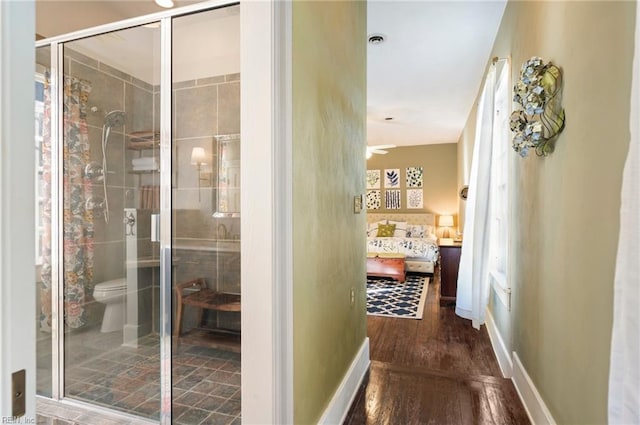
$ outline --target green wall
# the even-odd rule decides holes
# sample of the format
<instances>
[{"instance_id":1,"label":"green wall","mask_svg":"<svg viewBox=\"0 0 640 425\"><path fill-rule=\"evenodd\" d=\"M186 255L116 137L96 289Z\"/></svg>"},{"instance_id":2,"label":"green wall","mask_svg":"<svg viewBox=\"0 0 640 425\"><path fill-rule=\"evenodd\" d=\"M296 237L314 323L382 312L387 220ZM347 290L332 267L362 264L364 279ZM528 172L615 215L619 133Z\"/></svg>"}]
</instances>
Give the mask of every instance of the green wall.
<instances>
[{"instance_id":1,"label":"green wall","mask_svg":"<svg viewBox=\"0 0 640 425\"><path fill-rule=\"evenodd\" d=\"M517 354L557 423L566 424L602 424L607 422L607 400L615 260L616 256L622 173L629 142L629 111L636 2L529 2L509 1L494 47L493 56L512 56L512 81L518 78L521 64L533 55L555 62L564 70L563 104L567 115L566 127L557 142L555 152L545 158L531 156L523 160L513 153L513 193L511 219L512 310L508 312L493 294L491 307L503 338ZM473 139L462 135L458 163L463 166L462 152L470 152ZM474 116L469 119L468 127L473 126Z\"/></svg>"},{"instance_id":2,"label":"green wall","mask_svg":"<svg viewBox=\"0 0 640 425\"><path fill-rule=\"evenodd\" d=\"M365 282L365 239L366 213L353 214L353 197L365 191L366 104L366 2L319 2L296 1L293 5L292 64L293 84L293 246L294 420L296 424L317 423L366 337ZM350 288L356 291L355 305L350 305Z\"/></svg>"},{"instance_id":3,"label":"green wall","mask_svg":"<svg viewBox=\"0 0 640 425\"><path fill-rule=\"evenodd\" d=\"M384 182L381 182L381 209L368 211L375 213L393 212L398 213L411 213L430 212L440 215L447 214L456 216L458 212L457 163L457 143L452 143L400 147L389 149L387 155L375 154L367 160L367 169L374 170L381 170L381 177L384 179L384 169L400 169L401 209L395 210L389 210L385 208L384 197ZM423 166L423 209L407 209L406 188L406 167Z\"/></svg>"}]
</instances>

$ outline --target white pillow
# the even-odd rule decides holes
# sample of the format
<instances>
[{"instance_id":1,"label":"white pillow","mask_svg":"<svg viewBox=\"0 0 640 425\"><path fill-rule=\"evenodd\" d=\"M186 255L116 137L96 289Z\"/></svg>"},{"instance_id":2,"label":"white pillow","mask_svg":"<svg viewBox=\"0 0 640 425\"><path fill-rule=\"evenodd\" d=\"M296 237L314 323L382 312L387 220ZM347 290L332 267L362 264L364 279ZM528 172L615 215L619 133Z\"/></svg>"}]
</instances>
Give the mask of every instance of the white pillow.
<instances>
[{"instance_id":1,"label":"white pillow","mask_svg":"<svg viewBox=\"0 0 640 425\"><path fill-rule=\"evenodd\" d=\"M435 238L436 238L435 229L436 228L432 225L424 225L425 229L424 236L422 237Z\"/></svg>"},{"instance_id":2,"label":"white pillow","mask_svg":"<svg viewBox=\"0 0 640 425\"><path fill-rule=\"evenodd\" d=\"M400 222L396 221L388 220L388 224L394 224L396 225L393 237L407 237L407 222Z\"/></svg>"},{"instance_id":3,"label":"white pillow","mask_svg":"<svg viewBox=\"0 0 640 425\"><path fill-rule=\"evenodd\" d=\"M410 223L407 227L407 232L406 237L411 238L424 238L425 236L425 230L426 232L425 226L421 225L410 225Z\"/></svg>"}]
</instances>

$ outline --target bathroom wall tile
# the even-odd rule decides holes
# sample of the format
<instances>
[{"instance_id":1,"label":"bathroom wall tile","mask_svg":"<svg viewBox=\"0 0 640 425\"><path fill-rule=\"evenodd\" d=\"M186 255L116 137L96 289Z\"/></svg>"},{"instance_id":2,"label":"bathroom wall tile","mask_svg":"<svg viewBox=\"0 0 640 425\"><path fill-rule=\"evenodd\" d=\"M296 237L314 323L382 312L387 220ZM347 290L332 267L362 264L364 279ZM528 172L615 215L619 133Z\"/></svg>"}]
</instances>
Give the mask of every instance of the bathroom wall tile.
<instances>
[{"instance_id":1,"label":"bathroom wall tile","mask_svg":"<svg viewBox=\"0 0 640 425\"><path fill-rule=\"evenodd\" d=\"M92 89L88 99L88 105L90 108L95 106L99 110L95 113L88 112L87 119L88 124L101 128L104 123L104 118L107 113L113 110L123 110L124 106L124 83L123 81L98 70L84 65L77 62L72 62L69 70L69 74L92 82Z\"/></svg>"},{"instance_id":2,"label":"bathroom wall tile","mask_svg":"<svg viewBox=\"0 0 640 425\"><path fill-rule=\"evenodd\" d=\"M137 195L137 190L133 188L129 187L127 187L124 192L125 208L135 208L139 205L139 201Z\"/></svg>"},{"instance_id":3,"label":"bathroom wall tile","mask_svg":"<svg viewBox=\"0 0 640 425\"><path fill-rule=\"evenodd\" d=\"M149 238L139 238L137 242L138 254L138 258L151 258L149 257L158 258L160 253L156 250L154 251L155 246L153 246ZM138 229L142 229L142 225L139 225ZM147 226L150 227L150 225Z\"/></svg>"},{"instance_id":4,"label":"bathroom wall tile","mask_svg":"<svg viewBox=\"0 0 640 425\"><path fill-rule=\"evenodd\" d=\"M210 212L206 211L191 209L184 210L182 209L174 210L175 222L174 233L175 237L180 238L207 239L215 239L216 232L215 219L212 218Z\"/></svg>"},{"instance_id":5,"label":"bathroom wall tile","mask_svg":"<svg viewBox=\"0 0 640 425\"><path fill-rule=\"evenodd\" d=\"M160 296L159 287L156 283L156 279L154 277L154 284L152 288L152 314L153 312L152 321L152 331L158 333L159 333L160 315ZM172 293L172 300L174 296Z\"/></svg>"},{"instance_id":6,"label":"bathroom wall tile","mask_svg":"<svg viewBox=\"0 0 640 425\"><path fill-rule=\"evenodd\" d=\"M126 127L127 133L131 133L139 131L147 131L153 129L153 95L150 91L142 89L131 84L127 83L125 86L125 101L126 121Z\"/></svg>"},{"instance_id":7,"label":"bathroom wall tile","mask_svg":"<svg viewBox=\"0 0 640 425\"><path fill-rule=\"evenodd\" d=\"M139 157L139 152L128 149L125 148L124 157L124 187L132 189L136 189L140 186L139 182L140 180L138 175L131 172L132 166L132 160ZM131 204L128 204L127 207L137 207L138 203L133 202L136 200L132 200ZM134 196L137 196L137 193L134 193Z\"/></svg>"},{"instance_id":8,"label":"bathroom wall tile","mask_svg":"<svg viewBox=\"0 0 640 425\"><path fill-rule=\"evenodd\" d=\"M225 81L229 82L232 81L239 81L240 79L240 73L236 73L234 74L229 74L225 75Z\"/></svg>"},{"instance_id":9,"label":"bathroom wall tile","mask_svg":"<svg viewBox=\"0 0 640 425\"><path fill-rule=\"evenodd\" d=\"M240 132L240 82L235 82L231 83L222 84L218 86L219 93L218 120L219 134L235 134Z\"/></svg>"},{"instance_id":10,"label":"bathroom wall tile","mask_svg":"<svg viewBox=\"0 0 640 425\"><path fill-rule=\"evenodd\" d=\"M88 134L90 154L90 159L100 165L100 168L102 165L102 152L101 147L102 127L98 127L90 125L88 125Z\"/></svg>"},{"instance_id":11,"label":"bathroom wall tile","mask_svg":"<svg viewBox=\"0 0 640 425\"><path fill-rule=\"evenodd\" d=\"M173 82L172 84L172 88L174 91L181 90L187 88L191 88L195 86L196 84L196 80L185 80L187 81L177 82Z\"/></svg>"},{"instance_id":12,"label":"bathroom wall tile","mask_svg":"<svg viewBox=\"0 0 640 425\"><path fill-rule=\"evenodd\" d=\"M173 200L172 198L174 208L183 209L197 209L203 212L203 213L211 215L214 211L214 191L210 188L191 188L187 189L174 189L173 192Z\"/></svg>"},{"instance_id":13,"label":"bathroom wall tile","mask_svg":"<svg viewBox=\"0 0 640 425\"><path fill-rule=\"evenodd\" d=\"M138 280L138 285L147 287L144 289L139 289L138 294L138 324L145 329L152 329L153 311L152 289L148 280ZM155 366L157 362L152 360L149 364L140 364L146 366Z\"/></svg>"},{"instance_id":14,"label":"bathroom wall tile","mask_svg":"<svg viewBox=\"0 0 640 425\"><path fill-rule=\"evenodd\" d=\"M125 251L124 242L109 242L105 243L96 243L94 246L94 281L95 283L123 277L125 274L125 268L124 264L125 256Z\"/></svg>"},{"instance_id":15,"label":"bathroom wall tile","mask_svg":"<svg viewBox=\"0 0 640 425\"><path fill-rule=\"evenodd\" d=\"M42 47L36 48L36 64L38 64L42 65L47 68L51 67L50 66L51 58L51 51L50 47L46 46L48 47Z\"/></svg>"},{"instance_id":16,"label":"bathroom wall tile","mask_svg":"<svg viewBox=\"0 0 640 425\"><path fill-rule=\"evenodd\" d=\"M132 77L128 74L103 62L99 62L98 69L103 72L111 75L115 77L123 80L127 82L132 82Z\"/></svg>"},{"instance_id":17,"label":"bathroom wall tile","mask_svg":"<svg viewBox=\"0 0 640 425\"><path fill-rule=\"evenodd\" d=\"M241 328L240 314L231 312L217 312L217 322L214 321L212 324L213 327L218 327L226 329L234 330L240 332Z\"/></svg>"},{"instance_id":18,"label":"bathroom wall tile","mask_svg":"<svg viewBox=\"0 0 640 425\"><path fill-rule=\"evenodd\" d=\"M222 83L226 81L224 76L215 76L213 77L204 78L198 79L196 80L196 84L199 86Z\"/></svg>"},{"instance_id":19,"label":"bathroom wall tile","mask_svg":"<svg viewBox=\"0 0 640 425\"><path fill-rule=\"evenodd\" d=\"M152 95L154 91L154 86L144 81L133 76L131 76L131 82L136 86L148 92Z\"/></svg>"},{"instance_id":20,"label":"bathroom wall tile","mask_svg":"<svg viewBox=\"0 0 640 425\"><path fill-rule=\"evenodd\" d=\"M94 240L97 242L114 242L116 241L123 242L124 238L124 225L123 221L124 197L124 188L107 186L107 191L109 210L109 223L106 222L102 210L94 209ZM104 198L102 187L94 187L94 197L99 198Z\"/></svg>"},{"instance_id":21,"label":"bathroom wall tile","mask_svg":"<svg viewBox=\"0 0 640 425\"><path fill-rule=\"evenodd\" d=\"M142 242L150 242L151 232L151 210L142 210L138 209L136 213L137 217L136 228L136 235L138 239L138 250L139 256L151 256L152 254L150 246L146 247L141 247ZM156 253L157 258L158 253Z\"/></svg>"},{"instance_id":22,"label":"bathroom wall tile","mask_svg":"<svg viewBox=\"0 0 640 425\"><path fill-rule=\"evenodd\" d=\"M217 87L215 85L175 91L175 116L176 120L175 131L176 138L211 136L217 133Z\"/></svg>"},{"instance_id":23,"label":"bathroom wall tile","mask_svg":"<svg viewBox=\"0 0 640 425\"><path fill-rule=\"evenodd\" d=\"M98 68L98 61L83 54L75 50L71 47L75 43L66 43L64 50L64 57L71 58L80 63L86 65L90 66L94 68Z\"/></svg>"},{"instance_id":24,"label":"bathroom wall tile","mask_svg":"<svg viewBox=\"0 0 640 425\"><path fill-rule=\"evenodd\" d=\"M124 150L125 136L120 130L114 131L112 130L106 143L106 156L107 172L106 177L108 186L120 187L124 187L125 183L125 175L126 171L125 164L125 148ZM100 151L100 158L102 158L101 153Z\"/></svg>"},{"instance_id":25,"label":"bathroom wall tile","mask_svg":"<svg viewBox=\"0 0 640 425\"><path fill-rule=\"evenodd\" d=\"M153 127L154 131L159 131L160 129L160 93L156 91L154 91L153 98ZM174 105L171 106L175 106L175 95L174 97Z\"/></svg>"}]
</instances>

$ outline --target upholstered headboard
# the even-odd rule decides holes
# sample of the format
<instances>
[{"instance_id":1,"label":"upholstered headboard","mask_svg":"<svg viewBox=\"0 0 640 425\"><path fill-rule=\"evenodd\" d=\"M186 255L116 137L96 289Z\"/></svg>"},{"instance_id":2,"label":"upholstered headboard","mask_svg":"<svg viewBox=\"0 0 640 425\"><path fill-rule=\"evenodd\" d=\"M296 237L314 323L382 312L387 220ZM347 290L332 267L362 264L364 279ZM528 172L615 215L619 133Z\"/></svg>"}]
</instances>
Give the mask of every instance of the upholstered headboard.
<instances>
[{"instance_id":1,"label":"upholstered headboard","mask_svg":"<svg viewBox=\"0 0 640 425\"><path fill-rule=\"evenodd\" d=\"M430 225L435 226L435 214L429 213L367 213L367 223L374 223L383 220L388 220L406 222L409 224L420 225Z\"/></svg>"}]
</instances>

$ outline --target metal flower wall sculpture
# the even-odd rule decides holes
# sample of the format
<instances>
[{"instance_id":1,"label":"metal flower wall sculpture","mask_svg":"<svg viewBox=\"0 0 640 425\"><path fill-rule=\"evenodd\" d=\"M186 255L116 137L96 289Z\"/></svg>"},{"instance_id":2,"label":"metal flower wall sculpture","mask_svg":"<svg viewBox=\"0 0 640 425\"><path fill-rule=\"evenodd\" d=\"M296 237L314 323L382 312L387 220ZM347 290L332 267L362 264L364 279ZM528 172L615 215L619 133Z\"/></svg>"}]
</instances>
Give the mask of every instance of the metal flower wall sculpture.
<instances>
[{"instance_id":1,"label":"metal flower wall sculpture","mask_svg":"<svg viewBox=\"0 0 640 425\"><path fill-rule=\"evenodd\" d=\"M513 143L514 150L519 153L521 157L526 157L532 148L538 156L545 156L553 151L553 144L557 135L563 130L565 122L565 113L561 103L562 77L561 70L550 62L546 63L540 57L533 57L523 64L519 79L514 87L514 101L522 106L523 110L515 110L510 116L510 128L514 132Z\"/></svg>"}]
</instances>

